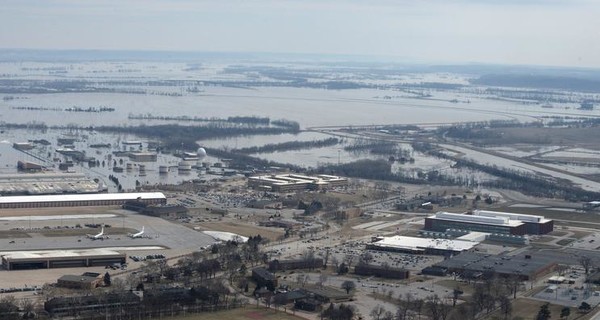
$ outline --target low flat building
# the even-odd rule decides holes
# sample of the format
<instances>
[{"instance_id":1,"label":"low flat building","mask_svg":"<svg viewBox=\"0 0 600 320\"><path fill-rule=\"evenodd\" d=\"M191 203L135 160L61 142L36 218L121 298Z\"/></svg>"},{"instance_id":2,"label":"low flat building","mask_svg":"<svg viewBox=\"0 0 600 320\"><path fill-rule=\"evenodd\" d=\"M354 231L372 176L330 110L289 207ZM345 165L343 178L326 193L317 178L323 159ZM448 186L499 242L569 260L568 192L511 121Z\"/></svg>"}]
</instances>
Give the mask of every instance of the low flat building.
<instances>
[{"instance_id":1,"label":"low flat building","mask_svg":"<svg viewBox=\"0 0 600 320\"><path fill-rule=\"evenodd\" d=\"M300 269L310 269L310 270L324 267L323 266L323 259L319 258L312 259L302 259L280 260L272 260L269 264L269 271L282 271Z\"/></svg>"},{"instance_id":2,"label":"low flat building","mask_svg":"<svg viewBox=\"0 0 600 320\"><path fill-rule=\"evenodd\" d=\"M454 273L466 277L482 277L496 275L503 277L510 277L514 276L526 281L536 279L553 271L558 264L550 257L546 257L542 254L536 255L517 255L513 256L499 255L491 255L469 252L464 252L438 263L433 266L439 268L446 269L448 274Z\"/></svg>"},{"instance_id":3,"label":"low flat building","mask_svg":"<svg viewBox=\"0 0 600 320\"><path fill-rule=\"evenodd\" d=\"M0 197L0 209L21 208L61 207L92 206L105 206L122 205L127 201L135 200L143 202L147 204L166 204L166 197L161 192L154 192L150 193L112 193L90 194L51 195L19 196L10 196Z\"/></svg>"},{"instance_id":4,"label":"low flat building","mask_svg":"<svg viewBox=\"0 0 600 320\"><path fill-rule=\"evenodd\" d=\"M64 275L57 280L57 286L59 287L75 289L91 289L95 288L99 286L103 283L103 279L96 277L89 276L83 275Z\"/></svg>"},{"instance_id":5,"label":"low flat building","mask_svg":"<svg viewBox=\"0 0 600 320\"><path fill-rule=\"evenodd\" d=\"M264 190L268 190L276 192L286 192L304 190L316 190L347 185L348 181L346 178L328 175L307 176L296 174L282 174L274 175L267 175L248 177L248 186L257 189Z\"/></svg>"},{"instance_id":6,"label":"low flat building","mask_svg":"<svg viewBox=\"0 0 600 320\"><path fill-rule=\"evenodd\" d=\"M2 265L5 270L40 269L58 268L65 267L78 267L103 266L112 265L116 263L121 264L126 262L126 254L111 250L105 249L83 249L79 250L52 250L30 251L0 252L0 256L2 260Z\"/></svg>"},{"instance_id":7,"label":"low flat building","mask_svg":"<svg viewBox=\"0 0 600 320\"><path fill-rule=\"evenodd\" d=\"M463 251L469 250L478 244L477 242L462 240L436 239L401 236L393 236L391 237L381 237L377 239L377 241L367 244L367 249L375 250L390 251L417 254L436 254L443 255L459 253Z\"/></svg>"},{"instance_id":8,"label":"low flat building","mask_svg":"<svg viewBox=\"0 0 600 320\"><path fill-rule=\"evenodd\" d=\"M409 278L410 272L405 269L389 267L376 265L363 264L359 264L355 266L354 271L355 274L365 276L372 276L385 278L400 279L405 279Z\"/></svg>"},{"instance_id":9,"label":"low flat building","mask_svg":"<svg viewBox=\"0 0 600 320\"><path fill-rule=\"evenodd\" d=\"M146 152L133 152L129 153L129 158L131 161L138 162L156 162L157 160L157 155L156 153Z\"/></svg>"}]
</instances>

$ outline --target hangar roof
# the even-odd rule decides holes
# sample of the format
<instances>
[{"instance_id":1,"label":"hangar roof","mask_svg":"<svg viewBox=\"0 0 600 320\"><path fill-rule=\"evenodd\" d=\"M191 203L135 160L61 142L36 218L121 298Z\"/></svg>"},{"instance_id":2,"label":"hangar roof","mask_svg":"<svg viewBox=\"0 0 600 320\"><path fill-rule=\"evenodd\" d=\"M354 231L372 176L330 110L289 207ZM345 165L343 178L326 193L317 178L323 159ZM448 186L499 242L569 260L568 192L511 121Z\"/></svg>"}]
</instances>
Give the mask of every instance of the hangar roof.
<instances>
[{"instance_id":1,"label":"hangar roof","mask_svg":"<svg viewBox=\"0 0 600 320\"><path fill-rule=\"evenodd\" d=\"M89 194L77 194L55 195L45 195L23 196L12 196L0 197L0 203L23 203L46 202L82 201L109 200L134 200L139 198L144 199L166 199L163 193L157 192L150 193L111 193Z\"/></svg>"}]
</instances>

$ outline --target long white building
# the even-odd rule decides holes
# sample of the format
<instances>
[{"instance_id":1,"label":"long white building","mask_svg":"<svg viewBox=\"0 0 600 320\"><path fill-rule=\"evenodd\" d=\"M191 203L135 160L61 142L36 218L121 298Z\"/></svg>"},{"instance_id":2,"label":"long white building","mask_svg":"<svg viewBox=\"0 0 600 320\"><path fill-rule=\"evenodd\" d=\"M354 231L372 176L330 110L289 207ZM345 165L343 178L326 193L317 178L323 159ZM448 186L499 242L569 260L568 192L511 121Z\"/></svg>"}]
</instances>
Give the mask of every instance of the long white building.
<instances>
[{"instance_id":1,"label":"long white building","mask_svg":"<svg viewBox=\"0 0 600 320\"><path fill-rule=\"evenodd\" d=\"M54 195L22 196L14 196L0 197L0 209L21 208L63 207L86 206L101 206L122 205L127 201L135 200L150 204L166 204L166 198L164 194L159 192L153 192L151 193L111 193L89 194L76 194Z\"/></svg>"}]
</instances>

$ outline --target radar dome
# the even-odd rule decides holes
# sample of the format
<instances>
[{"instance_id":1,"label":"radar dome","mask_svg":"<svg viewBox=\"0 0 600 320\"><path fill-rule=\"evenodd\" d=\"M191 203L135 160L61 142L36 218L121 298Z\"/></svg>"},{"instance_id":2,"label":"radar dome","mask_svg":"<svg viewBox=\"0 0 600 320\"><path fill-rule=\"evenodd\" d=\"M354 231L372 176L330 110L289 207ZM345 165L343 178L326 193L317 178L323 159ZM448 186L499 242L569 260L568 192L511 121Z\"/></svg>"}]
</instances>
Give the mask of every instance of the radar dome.
<instances>
[{"instance_id":1,"label":"radar dome","mask_svg":"<svg viewBox=\"0 0 600 320\"><path fill-rule=\"evenodd\" d=\"M199 148L197 151L197 157L200 159L205 158L207 155L207 153L205 149L203 148Z\"/></svg>"}]
</instances>

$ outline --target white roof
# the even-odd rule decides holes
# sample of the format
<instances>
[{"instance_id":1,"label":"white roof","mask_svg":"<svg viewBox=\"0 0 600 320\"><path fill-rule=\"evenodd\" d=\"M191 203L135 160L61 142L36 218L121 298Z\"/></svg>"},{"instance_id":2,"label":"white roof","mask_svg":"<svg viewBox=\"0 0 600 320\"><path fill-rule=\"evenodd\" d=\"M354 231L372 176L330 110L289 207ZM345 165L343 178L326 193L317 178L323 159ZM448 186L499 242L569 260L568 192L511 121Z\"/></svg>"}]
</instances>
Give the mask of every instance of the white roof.
<instances>
[{"instance_id":1,"label":"white roof","mask_svg":"<svg viewBox=\"0 0 600 320\"><path fill-rule=\"evenodd\" d=\"M106 249L100 248L98 249L91 249L69 250L52 250L30 251L0 252L0 256L6 259L25 259L48 258L62 258L69 257L92 256L116 255L121 254L117 251Z\"/></svg>"},{"instance_id":2,"label":"white roof","mask_svg":"<svg viewBox=\"0 0 600 320\"><path fill-rule=\"evenodd\" d=\"M428 248L445 250L460 251L468 250L479 243L476 242L461 240L438 239L422 238L399 236L393 236L391 237L383 237L383 240L374 243L372 244L384 248L394 248L410 250L422 250Z\"/></svg>"},{"instance_id":3,"label":"white roof","mask_svg":"<svg viewBox=\"0 0 600 320\"><path fill-rule=\"evenodd\" d=\"M496 211L478 210L473 211L473 215L481 216L494 217L505 217L511 220L515 220L525 222L541 223L549 221L544 216L536 215L519 214L515 213L501 212Z\"/></svg>"},{"instance_id":4,"label":"white roof","mask_svg":"<svg viewBox=\"0 0 600 320\"><path fill-rule=\"evenodd\" d=\"M444 212L439 212L434 215L428 218L453 221L458 221L470 223L474 223L491 225L514 226L519 226L523 224L523 223L517 220L512 220L508 217L501 217L495 216L491 217L487 216L471 215L460 214Z\"/></svg>"},{"instance_id":5,"label":"white roof","mask_svg":"<svg viewBox=\"0 0 600 320\"><path fill-rule=\"evenodd\" d=\"M12 196L0 197L0 203L20 203L49 202L72 201L83 201L106 200L134 200L139 198L144 199L166 199L163 193L157 192L153 192L151 193L111 193L89 194L77 194L55 195L43 195L21 196Z\"/></svg>"}]
</instances>

